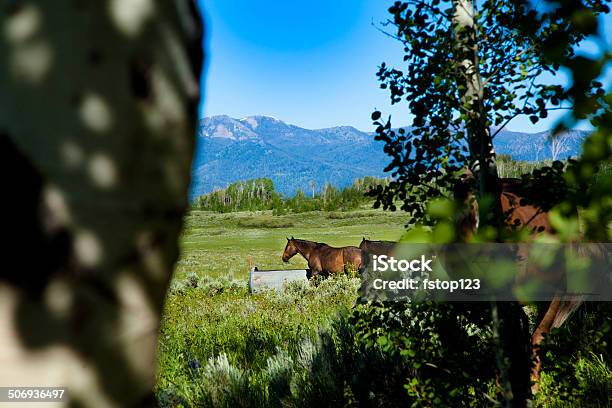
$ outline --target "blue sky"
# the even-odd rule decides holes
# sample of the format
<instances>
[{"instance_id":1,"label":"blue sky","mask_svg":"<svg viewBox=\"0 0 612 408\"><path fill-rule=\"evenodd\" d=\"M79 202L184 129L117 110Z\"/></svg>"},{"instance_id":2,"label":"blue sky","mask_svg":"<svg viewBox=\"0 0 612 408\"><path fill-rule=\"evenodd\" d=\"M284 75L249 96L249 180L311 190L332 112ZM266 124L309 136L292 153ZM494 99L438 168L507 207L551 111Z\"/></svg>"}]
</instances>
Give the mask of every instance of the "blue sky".
<instances>
[{"instance_id":1,"label":"blue sky","mask_svg":"<svg viewBox=\"0 0 612 408\"><path fill-rule=\"evenodd\" d=\"M372 131L370 115L375 108L392 115L394 126L410 124L411 120L405 103L390 105L387 91L379 89L375 74L378 66L383 61L401 68L402 45L379 32L373 25L387 19L386 10L392 1L368 0L199 0L205 14L207 60L204 101L201 107L201 116L224 114L238 118L257 114L270 115L289 123L308 128L320 128L341 125L351 125L361 130ZM550 129L560 113L534 126L526 119L517 118L507 127L511 130L535 132ZM612 39L612 18L608 16L606 25L607 37ZM593 48L587 45L583 49L586 54Z\"/></svg>"}]
</instances>

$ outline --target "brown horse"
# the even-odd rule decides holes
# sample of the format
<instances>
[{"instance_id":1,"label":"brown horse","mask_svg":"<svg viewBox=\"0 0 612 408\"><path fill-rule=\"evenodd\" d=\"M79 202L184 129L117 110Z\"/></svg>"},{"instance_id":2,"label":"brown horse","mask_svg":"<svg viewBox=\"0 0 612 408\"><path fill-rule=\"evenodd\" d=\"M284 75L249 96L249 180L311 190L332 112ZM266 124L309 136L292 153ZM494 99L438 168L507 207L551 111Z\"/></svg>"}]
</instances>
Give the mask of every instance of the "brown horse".
<instances>
[{"instance_id":1,"label":"brown horse","mask_svg":"<svg viewBox=\"0 0 612 408\"><path fill-rule=\"evenodd\" d=\"M555 233L548 216L548 212L537 206L524 203L520 191L522 180L513 178L500 178L499 198L504 219L504 223L507 228L512 230L529 229L531 234ZM541 365L539 350L545 334L549 333L554 328L560 327L579 306L584 301L579 297L568 299L563 299L559 296L555 296L550 302L543 302L536 320L536 325L531 337L532 355L535 363L532 369L532 380L539 380ZM471 172L467 169L462 176L460 182L455 186L454 195L456 200L463 203L464 211L460 213L456 221L459 239L463 241L469 241L475 234L478 228L479 221L478 216L478 204L474 197L469 191L469 183L473 182L474 178ZM527 269L527 273L537 273L537 269ZM532 390L537 391L537 381Z\"/></svg>"},{"instance_id":2,"label":"brown horse","mask_svg":"<svg viewBox=\"0 0 612 408\"><path fill-rule=\"evenodd\" d=\"M390 241L384 241L380 240L376 241L372 240L367 240L364 236L359 246L363 253L378 255L388 255L392 254L398 242Z\"/></svg>"},{"instance_id":3,"label":"brown horse","mask_svg":"<svg viewBox=\"0 0 612 408\"><path fill-rule=\"evenodd\" d=\"M361 274L368 266L370 261L370 255L392 255L397 245L397 242L389 241L380 241L367 240L364 236L358 248L361 250L362 262L362 268L359 270Z\"/></svg>"},{"instance_id":4,"label":"brown horse","mask_svg":"<svg viewBox=\"0 0 612 408\"><path fill-rule=\"evenodd\" d=\"M511 178L499 178L500 186L499 197L501 208L504 218L504 223L508 229L517 230L528 228L531 233L555 233L548 217L548 212L534 205L522 203L524 199L521 195L520 190L522 183L521 179ZM475 179L470 170L464 170L459 183L455 186L454 195L455 199L464 203L464 211L459 214L457 221L459 239L465 241L470 240L476 232L479 226L478 203L470 192L469 185Z\"/></svg>"},{"instance_id":5,"label":"brown horse","mask_svg":"<svg viewBox=\"0 0 612 408\"><path fill-rule=\"evenodd\" d=\"M323 243L291 238L287 238L287 243L281 259L286 262L298 253L303 256L306 260L313 277L321 274L326 276L333 274L346 272L348 268L352 267L359 270L362 265L361 249L353 246L335 248Z\"/></svg>"}]
</instances>

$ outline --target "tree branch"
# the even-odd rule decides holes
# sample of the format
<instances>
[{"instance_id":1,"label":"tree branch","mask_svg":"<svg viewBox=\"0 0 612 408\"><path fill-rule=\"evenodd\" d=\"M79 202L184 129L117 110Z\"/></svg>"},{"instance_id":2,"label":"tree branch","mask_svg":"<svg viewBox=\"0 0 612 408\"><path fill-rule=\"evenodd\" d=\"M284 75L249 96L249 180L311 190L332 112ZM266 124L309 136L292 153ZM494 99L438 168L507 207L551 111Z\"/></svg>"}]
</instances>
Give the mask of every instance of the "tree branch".
<instances>
[{"instance_id":1,"label":"tree branch","mask_svg":"<svg viewBox=\"0 0 612 408\"><path fill-rule=\"evenodd\" d=\"M486 86L490 79L496 75L501 69L501 68L506 65L500 64L496 70L484 81L483 86ZM534 45L533 45L529 47L525 49L524 49L514 56L513 58L517 58L534 48Z\"/></svg>"}]
</instances>

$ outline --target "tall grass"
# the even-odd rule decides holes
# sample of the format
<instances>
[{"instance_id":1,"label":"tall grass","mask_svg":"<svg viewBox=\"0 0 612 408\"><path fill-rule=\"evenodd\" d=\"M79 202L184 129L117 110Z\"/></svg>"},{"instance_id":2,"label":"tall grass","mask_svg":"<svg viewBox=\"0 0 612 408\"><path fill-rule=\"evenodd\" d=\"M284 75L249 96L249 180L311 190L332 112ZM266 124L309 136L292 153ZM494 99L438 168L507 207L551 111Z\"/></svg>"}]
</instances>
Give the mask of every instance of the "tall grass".
<instances>
[{"instance_id":1,"label":"tall grass","mask_svg":"<svg viewBox=\"0 0 612 408\"><path fill-rule=\"evenodd\" d=\"M576 384L569 389L553 375L545 370L540 381L540 391L536 396L536 406L546 408L584 407L603 408L612 407L612 368L603 355L598 355L589 351L585 357L578 357L573 370L567 374L576 380Z\"/></svg>"},{"instance_id":2,"label":"tall grass","mask_svg":"<svg viewBox=\"0 0 612 408\"><path fill-rule=\"evenodd\" d=\"M250 296L243 281L190 275L173 285L166 307L159 347L159 372L156 393L160 407L248 407L429 406L436 401L456 401L456 406L479 406L500 398L493 371L494 364L487 367L470 366L468 361L480 361L491 340L487 330L480 333L463 325L456 327L468 335L445 344L452 349L454 342L470 341L470 353L459 345L459 353L446 354L444 343L437 345L448 325L436 329L435 314L428 314L432 320L423 319L424 306L416 307L414 317L407 308L405 315L380 323L378 314L371 314L369 323L356 323L352 309L359 280L343 275L321 281L318 286L295 282L279 293L272 291ZM566 326L553 332L547 342L540 390L535 399L536 407L606 407L612 405L612 371L607 345L610 339L610 315L588 310L582 312ZM402 339L390 337L386 332L372 332L372 337L364 338L364 326L408 324L403 332L405 336L413 336L424 330L430 334L413 339L401 346L402 353L385 351L391 343ZM465 374L473 371L482 376L479 380ZM369 305L361 305L355 309L366 311Z\"/></svg>"},{"instance_id":3,"label":"tall grass","mask_svg":"<svg viewBox=\"0 0 612 408\"><path fill-rule=\"evenodd\" d=\"M609 302L591 302L583 305L574 316L561 327L552 331L545 339L542 345L542 356L543 368L540 393L536 397L536 405L544 408L569 407L612 407L612 351L609 346L612 342L612 307Z\"/></svg>"},{"instance_id":4,"label":"tall grass","mask_svg":"<svg viewBox=\"0 0 612 408\"><path fill-rule=\"evenodd\" d=\"M189 275L182 282L174 284L168 298L160 335L159 352L159 374L157 388L158 399L162 406L176 406L180 403L191 406L267 406L281 394L291 395L299 391L302 396L305 389L302 383L305 367L312 363L311 358L324 331L334 319L348 312L356 298L358 279L341 276L323 281L316 287L302 283L293 283L280 293L272 291L250 296L245 282L228 279L210 279Z\"/></svg>"}]
</instances>

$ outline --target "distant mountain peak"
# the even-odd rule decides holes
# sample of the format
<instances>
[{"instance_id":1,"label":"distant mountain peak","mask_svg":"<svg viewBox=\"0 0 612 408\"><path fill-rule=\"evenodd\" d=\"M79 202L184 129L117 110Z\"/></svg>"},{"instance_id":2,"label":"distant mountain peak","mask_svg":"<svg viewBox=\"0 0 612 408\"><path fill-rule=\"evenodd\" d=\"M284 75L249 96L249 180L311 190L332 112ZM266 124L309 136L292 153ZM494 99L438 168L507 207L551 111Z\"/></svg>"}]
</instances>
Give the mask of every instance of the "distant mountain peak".
<instances>
[{"instance_id":1,"label":"distant mountain peak","mask_svg":"<svg viewBox=\"0 0 612 408\"><path fill-rule=\"evenodd\" d=\"M264 120L270 120L278 122L283 122L283 121L273 116L267 115L251 115L239 120Z\"/></svg>"},{"instance_id":2,"label":"distant mountain peak","mask_svg":"<svg viewBox=\"0 0 612 408\"><path fill-rule=\"evenodd\" d=\"M205 138L217 138L234 140L255 139L258 137L256 133L250 127L239 121L226 115L219 115L217 116L207 117L201 120L199 124L198 135Z\"/></svg>"},{"instance_id":3,"label":"distant mountain peak","mask_svg":"<svg viewBox=\"0 0 612 408\"><path fill-rule=\"evenodd\" d=\"M351 126L339 126L320 129L305 129L266 115L254 115L239 119L224 115L206 117L200 121L198 132L198 150L194 161L191 199L217 188L223 188L235 181L263 177L271 177L277 190L291 196L297 189L308 190L313 180L318 189L329 182L339 187L349 185L354 179L366 176L388 177L383 171L392 159L384 153L382 142L374 140L374 134L361 131ZM549 139L550 132L527 133L502 130L494 139L495 150L499 153L511 155L514 159L531 161L555 158L563 159L578 155L587 132L581 131L569 131L567 137L554 143Z\"/></svg>"},{"instance_id":4,"label":"distant mountain peak","mask_svg":"<svg viewBox=\"0 0 612 408\"><path fill-rule=\"evenodd\" d=\"M255 129L259 127L261 123L266 122L271 122L280 124L284 124L286 123L272 116L264 115L252 115L243 118L239 120L240 122L247 123L251 128Z\"/></svg>"}]
</instances>

